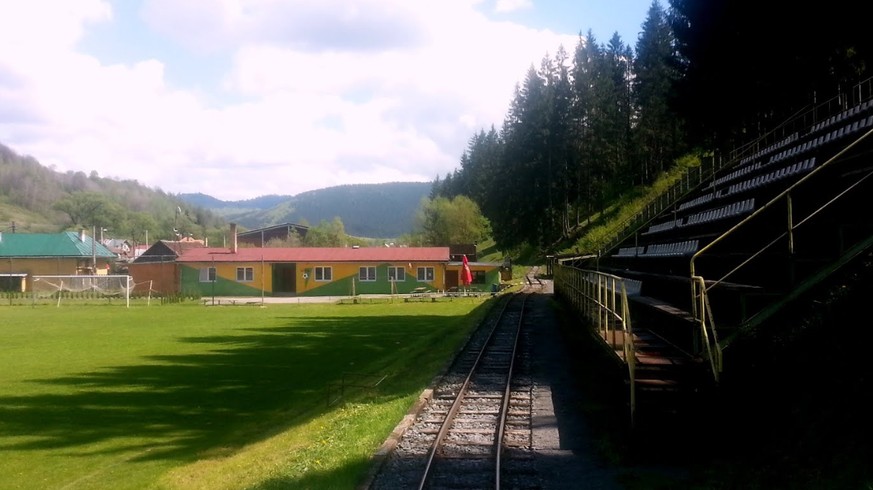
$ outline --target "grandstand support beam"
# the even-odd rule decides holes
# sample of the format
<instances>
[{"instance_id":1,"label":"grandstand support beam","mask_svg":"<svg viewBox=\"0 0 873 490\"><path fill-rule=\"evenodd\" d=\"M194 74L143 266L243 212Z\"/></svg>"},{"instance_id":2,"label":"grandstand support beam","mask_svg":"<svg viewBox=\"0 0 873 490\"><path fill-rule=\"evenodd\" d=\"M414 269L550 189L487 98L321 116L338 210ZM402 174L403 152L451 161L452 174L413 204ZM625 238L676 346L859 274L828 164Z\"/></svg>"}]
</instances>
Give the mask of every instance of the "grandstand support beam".
<instances>
[{"instance_id":1,"label":"grandstand support beam","mask_svg":"<svg viewBox=\"0 0 873 490\"><path fill-rule=\"evenodd\" d=\"M788 251L790 256L794 256L794 236L793 232L794 228L793 217L793 204L791 195L790 193L786 195L788 230Z\"/></svg>"}]
</instances>

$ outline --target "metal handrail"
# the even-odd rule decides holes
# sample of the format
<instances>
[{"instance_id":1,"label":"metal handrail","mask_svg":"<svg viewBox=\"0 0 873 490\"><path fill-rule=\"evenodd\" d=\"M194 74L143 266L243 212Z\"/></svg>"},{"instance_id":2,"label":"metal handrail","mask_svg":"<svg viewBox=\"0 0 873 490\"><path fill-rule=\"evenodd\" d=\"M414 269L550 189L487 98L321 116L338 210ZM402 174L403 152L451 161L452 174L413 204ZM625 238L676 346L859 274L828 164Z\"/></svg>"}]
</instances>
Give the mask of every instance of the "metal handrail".
<instances>
[{"instance_id":1,"label":"metal handrail","mask_svg":"<svg viewBox=\"0 0 873 490\"><path fill-rule=\"evenodd\" d=\"M855 140L818 167L804 176L738 223L693 254L690 260L690 271L692 282L692 305L694 318L698 322L704 338L711 337L707 344L707 349L716 380L721 369L722 349L718 343L712 344L716 338L715 327L708 299L708 292L713 288L741 269L787 236L791 238L795 230L826 209L852 189L871 176L872 172L858 180L797 223L793 223L792 209L790 205L786 207L789 228L752 253L743 261L720 278L712 282L707 286L702 276L697 273L696 260L716 245L746 226L767 210L774 207L784 199L790 201L792 193L807 182L815 178L823 171L873 134L873 128Z\"/></svg>"},{"instance_id":2,"label":"metal handrail","mask_svg":"<svg viewBox=\"0 0 873 490\"><path fill-rule=\"evenodd\" d=\"M760 149L783 139L797 129L809 127L815 123L825 120L838 109L844 109L873 97L873 76L857 84L849 91L800 110L775 127L748 143L729 152L727 158L723 160L717 157L712 158L711 168L707 168L702 162L701 166L688 168L676 183L661 194L650 201L638 212L615 227L608 237L597 246L595 251L603 255L626 240L641 227L653 219L670 206L674 204L688 192L705 181L704 175L713 176L717 173L735 167L745 156L753 154ZM697 169L696 180L692 180L692 172Z\"/></svg>"},{"instance_id":3,"label":"metal handrail","mask_svg":"<svg viewBox=\"0 0 873 490\"><path fill-rule=\"evenodd\" d=\"M699 322L701 335L713 375L715 382L718 382L723 368L723 352L718 340L717 331L708 298L705 292L706 288L704 278L699 276L692 276L692 287L694 291L700 291L699 294L692 293L696 296L696 300L693 304L694 311L701 311Z\"/></svg>"},{"instance_id":4,"label":"metal handrail","mask_svg":"<svg viewBox=\"0 0 873 490\"><path fill-rule=\"evenodd\" d=\"M692 306L693 316L697 321L714 378L717 383L723 368L723 354L707 292L722 282L788 235L792 239L791 233L842 196L836 197L798 223L792 223L790 200L792 191L817 175L873 132L870 130L845 148L723 234L705 246L693 255L690 262ZM674 205L691 190L699 186L705 181L704 176L713 177L718 172L736 167L745 157L754 155L763 148L767 148L804 129L826 120L837 108L844 110L865 100L873 100L873 77L854 86L850 93L841 94L813 106L802 109L771 130L745 145L729 153L729 157L723 161L718 156L712 157L711 168L707 168L704 163L697 167L689 168L677 182L663 193L650 201L637 213L613 228L607 239L601 242L596 248L594 258L605 254L634 235L643 226L654 219L670 206ZM759 216L783 198L789 199L788 213L789 229L749 257L735 268L707 287L704 278L696 273L695 260L726 237ZM629 373L633 382L634 374L634 356L624 350L624 357L632 361L628 363ZM574 306L589 315L590 308L579 304L582 300L570 297ZM556 267L555 281L556 293L560 288L562 283L558 280L560 267ZM622 303L627 301L625 286L622 281ZM628 344L632 354L633 338L631 333ZM631 386L632 412L634 395L632 382ZM858 182L873 176L872 172ZM693 180L692 173L695 169L697 178Z\"/></svg>"},{"instance_id":5,"label":"metal handrail","mask_svg":"<svg viewBox=\"0 0 873 490\"><path fill-rule=\"evenodd\" d=\"M620 359L627 365L629 380L630 421L633 426L636 407L635 377L636 359L633 334L626 282L625 278L602 272L576 268L559 263L554 267L554 285L556 293L563 294L573 307L587 318L602 340L612 347L613 352L619 352L617 345L620 339Z\"/></svg>"},{"instance_id":6,"label":"metal handrail","mask_svg":"<svg viewBox=\"0 0 873 490\"><path fill-rule=\"evenodd\" d=\"M814 177L834 162L859 144L873 133L872 128L821 165L814 169L759 208L721 235L717 237L692 255L690 262L691 276L695 276L695 262L697 258L730 235L746 225L768 209L774 206L783 198L789 198L791 193L800 186ZM710 289L728 276L724 276L706 289ZM801 222L796 225L792 225L791 230L803 223ZM832 204L831 200L828 204Z\"/></svg>"},{"instance_id":7,"label":"metal handrail","mask_svg":"<svg viewBox=\"0 0 873 490\"><path fill-rule=\"evenodd\" d=\"M613 228L614 230L597 248L599 254L603 255L625 241L641 227L655 218L663 211L676 203L690 191L707 180L704 175L710 176L731 164L719 164L720 160L713 157L711 167L704 164L686 169L685 173L675 183L662 193L650 200L642 209Z\"/></svg>"}]
</instances>

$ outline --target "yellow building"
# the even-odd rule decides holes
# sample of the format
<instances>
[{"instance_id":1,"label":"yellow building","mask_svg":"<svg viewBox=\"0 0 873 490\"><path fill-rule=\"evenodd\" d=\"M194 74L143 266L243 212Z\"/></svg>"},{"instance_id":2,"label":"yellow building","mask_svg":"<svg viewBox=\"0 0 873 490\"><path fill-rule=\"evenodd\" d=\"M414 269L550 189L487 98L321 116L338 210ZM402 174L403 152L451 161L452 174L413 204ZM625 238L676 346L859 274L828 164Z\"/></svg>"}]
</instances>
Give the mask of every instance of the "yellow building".
<instances>
[{"instance_id":1,"label":"yellow building","mask_svg":"<svg viewBox=\"0 0 873 490\"><path fill-rule=\"evenodd\" d=\"M431 290L445 290L449 257L449 247L346 247L342 248L204 248L186 250L176 261L180 267L180 287L183 294L256 296L264 294L271 296L343 296L361 294L399 294L410 293L420 288Z\"/></svg>"}]
</instances>

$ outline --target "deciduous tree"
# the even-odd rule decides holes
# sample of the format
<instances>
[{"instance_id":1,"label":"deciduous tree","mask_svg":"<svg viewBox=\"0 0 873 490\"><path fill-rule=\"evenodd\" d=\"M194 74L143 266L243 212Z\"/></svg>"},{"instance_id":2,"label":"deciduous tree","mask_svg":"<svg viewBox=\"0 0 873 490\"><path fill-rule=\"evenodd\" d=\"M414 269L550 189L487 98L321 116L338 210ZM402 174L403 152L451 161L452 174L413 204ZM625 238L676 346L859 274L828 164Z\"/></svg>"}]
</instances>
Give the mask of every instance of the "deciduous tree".
<instances>
[{"instance_id":1,"label":"deciduous tree","mask_svg":"<svg viewBox=\"0 0 873 490\"><path fill-rule=\"evenodd\" d=\"M477 243L488 236L488 222L481 213L478 206L469 198L465 196L457 196L453 198L439 197L433 200L428 199L423 200L419 213L420 226L422 231L423 243L432 246L448 246L454 244L460 244Z\"/></svg>"}]
</instances>

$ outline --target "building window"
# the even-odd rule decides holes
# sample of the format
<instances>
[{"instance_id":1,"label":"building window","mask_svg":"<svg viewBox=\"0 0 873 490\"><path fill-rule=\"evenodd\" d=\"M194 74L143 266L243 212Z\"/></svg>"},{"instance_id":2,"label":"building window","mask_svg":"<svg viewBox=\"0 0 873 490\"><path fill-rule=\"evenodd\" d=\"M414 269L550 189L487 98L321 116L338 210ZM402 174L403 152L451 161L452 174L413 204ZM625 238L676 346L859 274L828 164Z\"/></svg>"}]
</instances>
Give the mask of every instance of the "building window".
<instances>
[{"instance_id":1,"label":"building window","mask_svg":"<svg viewBox=\"0 0 873 490\"><path fill-rule=\"evenodd\" d=\"M253 267L238 267L236 270L236 278L238 282L253 282Z\"/></svg>"},{"instance_id":2,"label":"building window","mask_svg":"<svg viewBox=\"0 0 873 490\"><path fill-rule=\"evenodd\" d=\"M392 267L388 266L388 280L391 281L400 282L405 281L405 269L402 267Z\"/></svg>"},{"instance_id":3,"label":"building window","mask_svg":"<svg viewBox=\"0 0 873 490\"><path fill-rule=\"evenodd\" d=\"M434 281L434 267L417 267L417 280L420 282L430 282Z\"/></svg>"},{"instance_id":4,"label":"building window","mask_svg":"<svg viewBox=\"0 0 873 490\"><path fill-rule=\"evenodd\" d=\"M485 284L486 282L486 275L485 271L472 271L472 284Z\"/></svg>"},{"instance_id":5,"label":"building window","mask_svg":"<svg viewBox=\"0 0 873 490\"><path fill-rule=\"evenodd\" d=\"M212 282L216 281L216 267L209 267L207 268L203 268L199 270L199 282Z\"/></svg>"},{"instance_id":6,"label":"building window","mask_svg":"<svg viewBox=\"0 0 873 490\"><path fill-rule=\"evenodd\" d=\"M332 281L332 267L315 267L314 269L315 281Z\"/></svg>"},{"instance_id":7,"label":"building window","mask_svg":"<svg viewBox=\"0 0 873 490\"><path fill-rule=\"evenodd\" d=\"M359 281L376 281L376 267L360 267L359 272Z\"/></svg>"}]
</instances>

